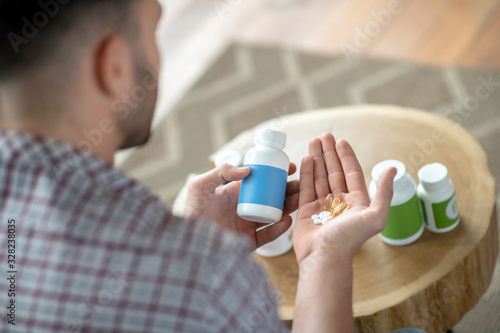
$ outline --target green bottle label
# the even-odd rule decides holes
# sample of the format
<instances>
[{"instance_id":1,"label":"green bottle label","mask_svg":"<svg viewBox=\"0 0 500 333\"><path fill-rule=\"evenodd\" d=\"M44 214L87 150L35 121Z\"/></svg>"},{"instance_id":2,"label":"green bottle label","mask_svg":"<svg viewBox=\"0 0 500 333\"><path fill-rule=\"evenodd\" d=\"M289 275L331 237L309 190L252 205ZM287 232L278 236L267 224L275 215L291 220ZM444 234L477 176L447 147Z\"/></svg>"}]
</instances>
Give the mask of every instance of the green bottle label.
<instances>
[{"instance_id":1,"label":"green bottle label","mask_svg":"<svg viewBox=\"0 0 500 333\"><path fill-rule=\"evenodd\" d=\"M392 206L390 208L386 227L381 233L384 237L395 240L399 240L408 238L416 234L422 227L422 219L418 199L416 192L415 195L408 201L400 205Z\"/></svg>"},{"instance_id":2,"label":"green bottle label","mask_svg":"<svg viewBox=\"0 0 500 333\"><path fill-rule=\"evenodd\" d=\"M444 202L432 204L432 208L434 216L436 228L441 229L446 228L454 224L459 218L458 206L457 203L456 194L454 193L452 197Z\"/></svg>"}]
</instances>

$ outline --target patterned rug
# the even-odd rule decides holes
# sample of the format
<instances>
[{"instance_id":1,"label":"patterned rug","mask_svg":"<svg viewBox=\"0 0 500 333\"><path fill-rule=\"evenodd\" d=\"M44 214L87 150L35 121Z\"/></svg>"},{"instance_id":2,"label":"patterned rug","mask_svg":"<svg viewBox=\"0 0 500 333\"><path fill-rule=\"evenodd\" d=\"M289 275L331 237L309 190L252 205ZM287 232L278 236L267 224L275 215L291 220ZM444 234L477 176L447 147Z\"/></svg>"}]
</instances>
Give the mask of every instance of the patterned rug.
<instances>
[{"instance_id":1,"label":"patterned rug","mask_svg":"<svg viewBox=\"0 0 500 333\"><path fill-rule=\"evenodd\" d=\"M179 103L156 128L149 144L136 150L119 167L171 204L190 173L201 173L210 170L209 155L240 133L266 120L306 110L354 104L392 104L416 108L443 115L459 123L478 139L488 156L491 172L500 185L500 74L499 70L430 67L401 62L370 59L357 59L350 61L341 56L334 57L307 53L289 49L235 44L226 49ZM500 265L497 265L491 286L478 305L464 317L454 330L456 333L469 332L500 332Z\"/></svg>"}]
</instances>

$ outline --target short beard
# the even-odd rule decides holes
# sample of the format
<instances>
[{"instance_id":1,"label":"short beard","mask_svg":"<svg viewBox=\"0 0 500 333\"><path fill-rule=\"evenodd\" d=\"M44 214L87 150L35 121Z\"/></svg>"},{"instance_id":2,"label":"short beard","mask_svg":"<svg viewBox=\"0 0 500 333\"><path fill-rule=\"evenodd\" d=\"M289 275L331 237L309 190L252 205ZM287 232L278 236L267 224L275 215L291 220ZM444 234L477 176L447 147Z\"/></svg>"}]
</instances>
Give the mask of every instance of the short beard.
<instances>
[{"instance_id":1,"label":"short beard","mask_svg":"<svg viewBox=\"0 0 500 333\"><path fill-rule=\"evenodd\" d=\"M119 119L119 128L123 137L123 142L120 146L120 149L127 149L144 145L149 142L151 135L151 128L158 95L158 78L153 76L146 68L152 68L152 66L141 64L140 65L138 60L135 67L136 77L136 84L134 88L141 87L141 90L147 92L145 98L139 101L131 101L138 106L130 108L128 115L123 119ZM153 77L156 83L156 87L151 90L146 89L143 84L146 78Z\"/></svg>"}]
</instances>

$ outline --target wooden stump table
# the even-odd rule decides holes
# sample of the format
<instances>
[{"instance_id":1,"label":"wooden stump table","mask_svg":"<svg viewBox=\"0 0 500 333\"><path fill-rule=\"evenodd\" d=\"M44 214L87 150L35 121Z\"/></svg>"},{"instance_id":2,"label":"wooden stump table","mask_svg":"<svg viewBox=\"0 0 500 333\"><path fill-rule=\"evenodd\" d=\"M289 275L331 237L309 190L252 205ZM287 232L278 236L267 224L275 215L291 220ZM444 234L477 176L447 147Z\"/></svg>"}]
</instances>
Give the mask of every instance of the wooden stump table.
<instances>
[{"instance_id":1,"label":"wooden stump table","mask_svg":"<svg viewBox=\"0 0 500 333\"><path fill-rule=\"evenodd\" d=\"M236 149L243 153L253 145L254 130L258 128L271 128L285 132L288 136L285 151L299 167L302 157L306 155L310 139L326 132L332 132L337 139L345 139L349 141L357 154L364 171L367 184L371 180L370 171L375 164L385 159L398 159L405 163L408 171L418 183L417 171L426 163L439 162L448 167L450 177L455 185L461 221L456 230L443 234L436 234L426 230L420 239L411 245L396 247L385 245L377 235L370 239L360 249L354 259L353 307L357 332L390 332L398 328L417 327L431 333L441 333L457 324L464 314L474 307L489 285L493 273L498 251L498 238L495 199L495 183L488 168L486 155L478 143L465 129L447 119L427 112L392 106L375 106L365 105L307 112L271 120L243 133L219 150ZM290 321L293 317L298 275L298 268L293 250L283 256L272 258L264 258L254 254L255 259L268 271L272 283L281 297L280 315L283 320Z\"/></svg>"}]
</instances>

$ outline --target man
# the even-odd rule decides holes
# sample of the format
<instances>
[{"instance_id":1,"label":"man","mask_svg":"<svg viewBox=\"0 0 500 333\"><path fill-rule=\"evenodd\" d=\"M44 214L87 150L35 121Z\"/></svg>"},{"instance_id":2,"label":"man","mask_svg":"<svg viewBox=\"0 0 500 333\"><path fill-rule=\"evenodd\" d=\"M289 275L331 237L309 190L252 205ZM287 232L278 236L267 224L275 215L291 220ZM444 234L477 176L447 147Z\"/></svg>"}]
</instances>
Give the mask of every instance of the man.
<instances>
[{"instance_id":1,"label":"man","mask_svg":"<svg viewBox=\"0 0 500 333\"><path fill-rule=\"evenodd\" d=\"M257 225L240 219L235 215L239 181L249 174L249 169L224 166L200 176L191 183L184 218L172 216L169 210L159 199L112 167L114 153L120 149L141 145L148 141L155 102L159 55L155 39L155 30L161 15L161 7L156 0L0 0L0 236L2 276L0 282L1 332L285 332L277 316L276 299L263 272L248 256L252 250L276 238L291 226L290 213L299 208L294 235L294 246L300 268L294 328L295 332L353 332L352 307L352 258L357 249L369 238L383 229L392 196L393 169L386 171L379 182L379 191L370 205L362 171L350 145L327 134L310 142L310 154L302 160L299 182L288 183L284 218L278 223L257 233ZM348 202L352 208L328 225L316 226L309 220L312 214L320 211L325 197L331 192ZM225 181L234 181L227 186L218 188Z\"/></svg>"}]
</instances>

